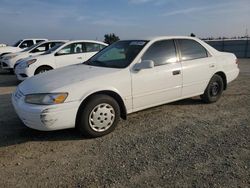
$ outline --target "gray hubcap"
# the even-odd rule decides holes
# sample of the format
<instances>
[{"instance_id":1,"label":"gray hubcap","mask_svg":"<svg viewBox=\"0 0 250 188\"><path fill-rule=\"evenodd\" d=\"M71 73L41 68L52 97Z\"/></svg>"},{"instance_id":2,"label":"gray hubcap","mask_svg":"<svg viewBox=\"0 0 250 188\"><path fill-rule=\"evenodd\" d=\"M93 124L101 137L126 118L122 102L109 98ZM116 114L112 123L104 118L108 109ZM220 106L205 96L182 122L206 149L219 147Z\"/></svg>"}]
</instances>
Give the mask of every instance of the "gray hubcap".
<instances>
[{"instance_id":1,"label":"gray hubcap","mask_svg":"<svg viewBox=\"0 0 250 188\"><path fill-rule=\"evenodd\" d=\"M89 116L89 122L90 126L93 130L97 132L101 132L105 131L111 127L114 121L115 117L115 113L114 109L111 105L104 103L103 103L94 107L94 108L91 112Z\"/></svg>"},{"instance_id":2,"label":"gray hubcap","mask_svg":"<svg viewBox=\"0 0 250 188\"><path fill-rule=\"evenodd\" d=\"M40 73L37 74L40 74L48 71L45 69L42 70L38 72Z\"/></svg>"},{"instance_id":3,"label":"gray hubcap","mask_svg":"<svg viewBox=\"0 0 250 188\"><path fill-rule=\"evenodd\" d=\"M214 96L218 95L220 88L219 84L216 82L215 82L212 84L211 91L212 96Z\"/></svg>"}]
</instances>

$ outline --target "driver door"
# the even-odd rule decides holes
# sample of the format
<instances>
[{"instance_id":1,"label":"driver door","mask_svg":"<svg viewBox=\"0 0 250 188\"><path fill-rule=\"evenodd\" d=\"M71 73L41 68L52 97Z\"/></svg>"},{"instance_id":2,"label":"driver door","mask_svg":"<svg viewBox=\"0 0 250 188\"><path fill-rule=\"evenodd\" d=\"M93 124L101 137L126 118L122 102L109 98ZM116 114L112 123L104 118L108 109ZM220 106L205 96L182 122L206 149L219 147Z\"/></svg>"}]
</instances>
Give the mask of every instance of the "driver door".
<instances>
[{"instance_id":1,"label":"driver door","mask_svg":"<svg viewBox=\"0 0 250 188\"><path fill-rule=\"evenodd\" d=\"M84 49L84 44L82 43L73 43L66 46L60 50L55 54L55 60L56 66L57 68L71 65L76 64L83 62L84 62L85 58L83 51Z\"/></svg>"},{"instance_id":2,"label":"driver door","mask_svg":"<svg viewBox=\"0 0 250 188\"><path fill-rule=\"evenodd\" d=\"M161 41L158 41L151 45L142 57L142 61L145 60L150 60L154 61L154 68L146 69L138 71L132 71L132 85L133 107L133 111L136 111L150 107L166 103L172 101L181 97L182 85L182 75L181 64L177 60L175 44L173 40L165 40Z\"/></svg>"}]
</instances>

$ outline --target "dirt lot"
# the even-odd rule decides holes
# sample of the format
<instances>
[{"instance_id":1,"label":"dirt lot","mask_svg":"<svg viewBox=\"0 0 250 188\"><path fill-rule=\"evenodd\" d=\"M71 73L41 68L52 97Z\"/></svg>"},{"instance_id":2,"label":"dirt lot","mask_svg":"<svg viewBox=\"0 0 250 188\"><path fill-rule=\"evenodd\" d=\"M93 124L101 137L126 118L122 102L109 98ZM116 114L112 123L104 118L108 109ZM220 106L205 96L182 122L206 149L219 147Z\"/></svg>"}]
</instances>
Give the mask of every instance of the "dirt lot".
<instances>
[{"instance_id":1,"label":"dirt lot","mask_svg":"<svg viewBox=\"0 0 250 188\"><path fill-rule=\"evenodd\" d=\"M82 187L174 187L250 187L250 59L248 60L240 60L241 73L237 80L230 84L220 101L215 104L205 105L197 98L189 99L165 105L130 115L127 121L122 121L114 132L104 137L96 139L84 139L74 130L68 130L52 132L38 132L25 127L20 121L13 110L10 100L10 94L15 88L18 83L13 76L0 71L0 187Z\"/></svg>"}]
</instances>

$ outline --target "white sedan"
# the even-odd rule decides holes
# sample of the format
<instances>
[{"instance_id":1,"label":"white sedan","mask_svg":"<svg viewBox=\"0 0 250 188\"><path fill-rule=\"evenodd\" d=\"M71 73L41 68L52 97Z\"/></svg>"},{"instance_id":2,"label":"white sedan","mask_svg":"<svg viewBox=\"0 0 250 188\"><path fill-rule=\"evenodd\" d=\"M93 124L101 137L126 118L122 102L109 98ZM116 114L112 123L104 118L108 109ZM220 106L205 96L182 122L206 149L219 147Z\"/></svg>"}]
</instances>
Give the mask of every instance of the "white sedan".
<instances>
[{"instance_id":1,"label":"white sedan","mask_svg":"<svg viewBox=\"0 0 250 188\"><path fill-rule=\"evenodd\" d=\"M47 41L41 42L30 47L20 52L13 53L7 54L2 56L1 61L1 68L5 70L12 70L14 69L17 62L25 58L34 56L39 55L47 51L55 46L64 44L67 41L59 40L50 40L52 41Z\"/></svg>"},{"instance_id":2,"label":"white sedan","mask_svg":"<svg viewBox=\"0 0 250 188\"><path fill-rule=\"evenodd\" d=\"M70 41L60 46L56 46L52 48L43 54L39 55L39 56L27 58L20 62L15 68L15 73L17 76L18 80L24 80L29 77L31 77L37 74L43 73L50 70L70 65L77 64L83 62L87 60L94 55L99 51L107 46L107 44L101 42L88 40L80 40L76 41Z\"/></svg>"},{"instance_id":3,"label":"white sedan","mask_svg":"<svg viewBox=\"0 0 250 188\"><path fill-rule=\"evenodd\" d=\"M12 102L17 113L26 126L36 129L47 131L77 127L83 134L93 137L101 136L109 133L114 130L120 118L126 119L128 114L155 106L178 100L200 95L203 101L207 103L215 102L221 97L223 90L225 90L230 82L237 78L239 71L237 60L234 54L219 52L204 42L196 38L184 37L157 37L152 39L119 41L106 48L94 56L85 63L66 67L39 75L26 80L18 86L17 90L12 94Z\"/></svg>"}]
</instances>

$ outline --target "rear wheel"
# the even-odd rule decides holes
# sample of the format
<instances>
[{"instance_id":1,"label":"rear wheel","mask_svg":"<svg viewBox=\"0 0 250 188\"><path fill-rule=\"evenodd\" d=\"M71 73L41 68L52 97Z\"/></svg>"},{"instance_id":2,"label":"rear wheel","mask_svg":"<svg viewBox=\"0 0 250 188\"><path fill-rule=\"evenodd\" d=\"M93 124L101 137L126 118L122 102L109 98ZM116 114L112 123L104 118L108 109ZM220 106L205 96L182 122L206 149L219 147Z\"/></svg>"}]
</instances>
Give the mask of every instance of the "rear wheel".
<instances>
[{"instance_id":1,"label":"rear wheel","mask_svg":"<svg viewBox=\"0 0 250 188\"><path fill-rule=\"evenodd\" d=\"M222 94L224 86L223 81L223 80L219 75L215 74L210 81L203 95L201 95L201 99L205 102L208 103L212 103L218 101Z\"/></svg>"},{"instance_id":2,"label":"rear wheel","mask_svg":"<svg viewBox=\"0 0 250 188\"><path fill-rule=\"evenodd\" d=\"M107 95L99 94L91 97L80 109L78 116L77 128L81 131L80 132L86 136L91 137L99 137L107 134L113 131L117 125L120 118L120 109L118 104L115 99Z\"/></svg>"},{"instance_id":3,"label":"rear wheel","mask_svg":"<svg viewBox=\"0 0 250 188\"><path fill-rule=\"evenodd\" d=\"M44 66L37 68L35 72L35 75L40 74L46 72L50 70L52 70L52 68L48 66Z\"/></svg>"}]
</instances>

